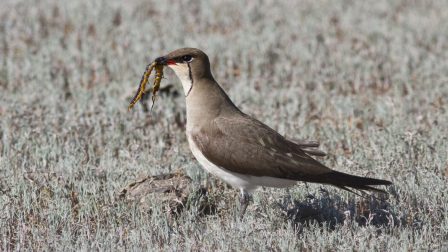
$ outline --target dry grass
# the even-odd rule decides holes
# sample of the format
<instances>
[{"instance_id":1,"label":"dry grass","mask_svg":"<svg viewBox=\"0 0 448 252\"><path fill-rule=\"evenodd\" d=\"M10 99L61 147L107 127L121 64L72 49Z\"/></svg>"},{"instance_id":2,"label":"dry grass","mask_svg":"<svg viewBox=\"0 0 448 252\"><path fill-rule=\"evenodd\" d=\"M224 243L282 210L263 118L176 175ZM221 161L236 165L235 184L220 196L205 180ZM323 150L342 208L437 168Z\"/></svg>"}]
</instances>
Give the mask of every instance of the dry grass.
<instances>
[{"instance_id":1,"label":"dry grass","mask_svg":"<svg viewBox=\"0 0 448 252\"><path fill-rule=\"evenodd\" d=\"M448 237L447 197L448 161L448 63L448 5L446 1L299 1L230 2L218 1L108 1L2 0L0 7L0 250L184 250L382 250L446 250ZM151 115L139 106L127 113L127 106L145 67L152 59L174 49L186 46L201 48L209 54L215 76L238 106L289 137L319 139L328 156L321 161L337 170L393 180L389 199L364 199L328 186L300 185L289 190L264 189L257 192L244 220L237 219L237 192L214 180L205 200L217 208L209 214L199 214L197 194L190 197L190 207L174 218L165 213L166 205L155 200L149 211L137 201L122 200L117 196L123 187L143 175L154 175L182 169L193 179L195 187L199 189L205 175L188 150L185 134L185 105L179 81L169 71L161 86L174 85L158 101Z\"/></svg>"}]
</instances>

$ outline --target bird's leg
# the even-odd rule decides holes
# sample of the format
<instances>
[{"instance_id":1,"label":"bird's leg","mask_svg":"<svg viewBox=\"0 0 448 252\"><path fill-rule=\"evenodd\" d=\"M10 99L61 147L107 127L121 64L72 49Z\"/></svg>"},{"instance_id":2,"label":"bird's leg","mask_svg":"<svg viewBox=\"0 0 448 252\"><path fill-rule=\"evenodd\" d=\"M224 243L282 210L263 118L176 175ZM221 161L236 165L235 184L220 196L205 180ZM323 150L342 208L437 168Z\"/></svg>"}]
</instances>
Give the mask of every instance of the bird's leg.
<instances>
[{"instance_id":1,"label":"bird's leg","mask_svg":"<svg viewBox=\"0 0 448 252\"><path fill-rule=\"evenodd\" d=\"M308 183L307 182L303 182L305 183L306 191L308 195L310 194L309 191Z\"/></svg>"},{"instance_id":2,"label":"bird's leg","mask_svg":"<svg viewBox=\"0 0 448 252\"><path fill-rule=\"evenodd\" d=\"M205 179L203 184L205 185L203 185L208 191L210 186L211 186L210 183L210 177L208 173L205 174Z\"/></svg>"},{"instance_id":3,"label":"bird's leg","mask_svg":"<svg viewBox=\"0 0 448 252\"><path fill-rule=\"evenodd\" d=\"M240 219L242 220L248 205L250 200L250 196L248 192L243 189L241 189L240 206Z\"/></svg>"}]
</instances>

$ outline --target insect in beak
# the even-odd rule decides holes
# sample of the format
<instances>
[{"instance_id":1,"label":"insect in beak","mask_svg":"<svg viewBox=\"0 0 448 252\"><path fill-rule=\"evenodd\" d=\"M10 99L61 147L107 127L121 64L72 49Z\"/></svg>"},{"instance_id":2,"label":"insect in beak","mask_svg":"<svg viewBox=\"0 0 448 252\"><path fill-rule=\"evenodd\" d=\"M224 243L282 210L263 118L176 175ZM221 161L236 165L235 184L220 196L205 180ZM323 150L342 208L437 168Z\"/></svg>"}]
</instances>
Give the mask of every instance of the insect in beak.
<instances>
[{"instance_id":1,"label":"insect in beak","mask_svg":"<svg viewBox=\"0 0 448 252\"><path fill-rule=\"evenodd\" d=\"M166 58L164 57L159 57L152 63L147 66L145 71L141 79L137 92L134 96L128 107L128 110L131 110L134 106L142 97L145 93L145 91L146 85L153 69L155 69L155 77L152 90L152 99L153 105L152 103L151 109L151 111L153 107L156 99L156 95L160 87L160 84L163 77L163 68L167 63Z\"/></svg>"}]
</instances>

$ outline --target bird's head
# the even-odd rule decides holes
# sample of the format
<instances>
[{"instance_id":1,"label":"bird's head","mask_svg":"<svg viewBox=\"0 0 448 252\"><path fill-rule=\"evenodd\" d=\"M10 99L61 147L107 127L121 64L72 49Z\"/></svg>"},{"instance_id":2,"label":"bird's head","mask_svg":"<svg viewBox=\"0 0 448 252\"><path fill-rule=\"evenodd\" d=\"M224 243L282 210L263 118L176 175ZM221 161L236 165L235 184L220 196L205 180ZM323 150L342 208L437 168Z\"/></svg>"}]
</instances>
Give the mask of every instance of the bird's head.
<instances>
[{"instance_id":1,"label":"bird's head","mask_svg":"<svg viewBox=\"0 0 448 252\"><path fill-rule=\"evenodd\" d=\"M165 65L171 68L175 73L181 81L186 95L187 96L193 87L195 82L196 82L203 78L212 78L210 67L210 63L208 57L205 53L198 49L192 48L182 48L171 52L164 56L158 57L155 61L159 64Z\"/></svg>"}]
</instances>

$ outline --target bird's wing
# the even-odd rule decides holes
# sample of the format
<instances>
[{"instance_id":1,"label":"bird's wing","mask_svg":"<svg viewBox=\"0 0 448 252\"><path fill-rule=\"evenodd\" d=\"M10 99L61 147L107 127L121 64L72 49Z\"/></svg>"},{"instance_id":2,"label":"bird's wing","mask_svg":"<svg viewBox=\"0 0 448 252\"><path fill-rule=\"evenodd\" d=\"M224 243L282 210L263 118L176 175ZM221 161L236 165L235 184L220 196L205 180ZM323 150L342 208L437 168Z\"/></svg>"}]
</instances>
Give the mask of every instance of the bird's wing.
<instances>
[{"instance_id":1,"label":"bird's wing","mask_svg":"<svg viewBox=\"0 0 448 252\"><path fill-rule=\"evenodd\" d=\"M321 144L317 141L311 140L295 139L290 140L297 145L297 147L301 148L303 151L309 155L316 156L326 156L326 153L318 148L320 145Z\"/></svg>"},{"instance_id":2,"label":"bird's wing","mask_svg":"<svg viewBox=\"0 0 448 252\"><path fill-rule=\"evenodd\" d=\"M196 132L192 133L192 139L207 159L216 165L233 172L258 176L267 176L294 180L330 184L351 191L349 188L381 192L386 192L370 185L391 185L390 181L378 179L362 177L348 174L332 170L312 158L303 151L300 145L289 141L272 129L260 122L245 115L232 117L221 117L211 121L210 123Z\"/></svg>"},{"instance_id":3,"label":"bird's wing","mask_svg":"<svg viewBox=\"0 0 448 252\"><path fill-rule=\"evenodd\" d=\"M312 158L303 151L300 145L289 141L275 131L264 124L246 115L241 115L232 117L219 117L213 120L207 125L196 132L192 133L192 139L207 159L213 163L223 168L233 172L258 176L268 176L289 179L308 181L310 177L318 176L333 171Z\"/></svg>"}]
</instances>

